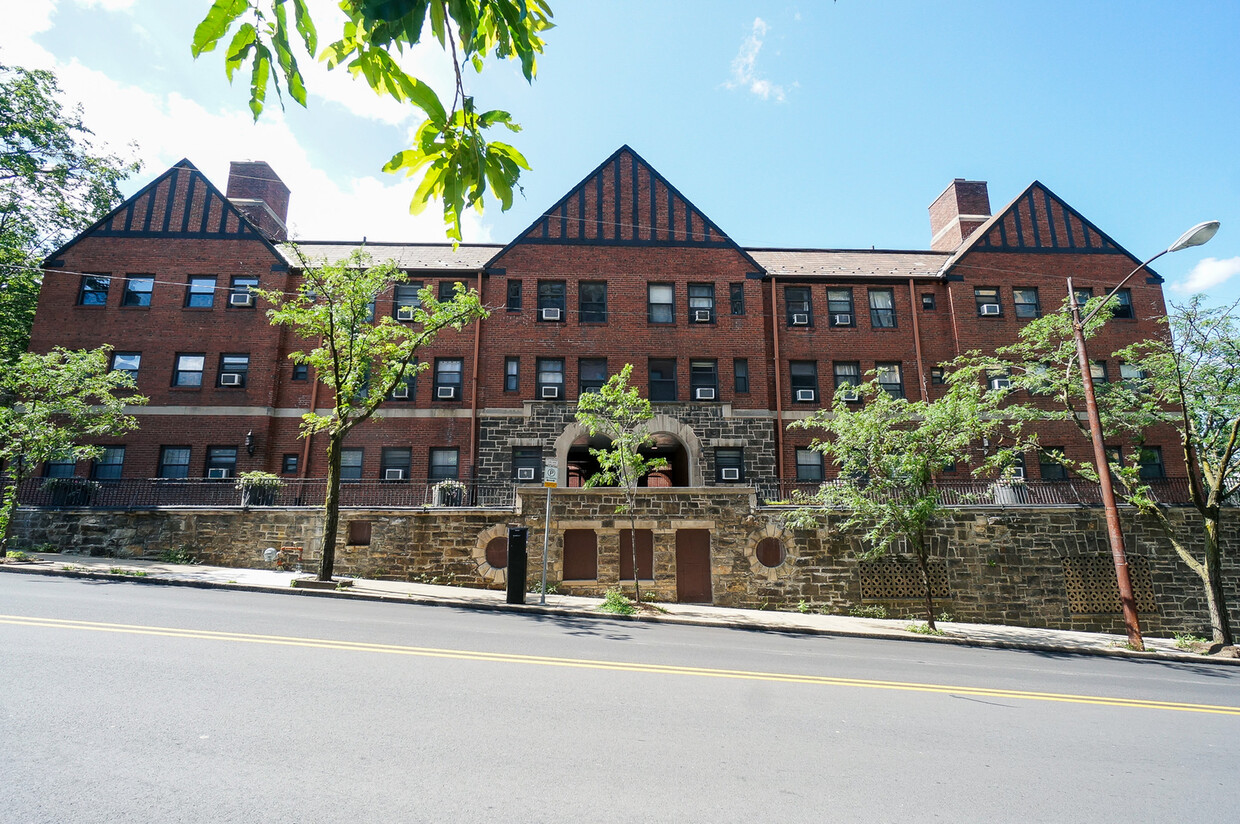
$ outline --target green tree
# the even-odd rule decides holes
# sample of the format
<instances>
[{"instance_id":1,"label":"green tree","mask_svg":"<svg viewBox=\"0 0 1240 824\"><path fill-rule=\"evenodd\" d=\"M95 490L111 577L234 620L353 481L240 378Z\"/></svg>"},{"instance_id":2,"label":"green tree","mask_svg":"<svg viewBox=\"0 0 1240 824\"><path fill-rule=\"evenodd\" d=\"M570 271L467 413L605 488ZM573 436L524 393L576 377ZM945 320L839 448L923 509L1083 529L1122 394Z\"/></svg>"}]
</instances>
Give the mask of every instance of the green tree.
<instances>
[{"instance_id":1,"label":"green tree","mask_svg":"<svg viewBox=\"0 0 1240 824\"><path fill-rule=\"evenodd\" d=\"M80 106L68 110L61 104L59 87L53 72L0 65L0 364L12 363L27 347L41 280L40 259L121 201L120 183L140 168L138 162L105 152L95 145L91 131L83 124Z\"/></svg>"},{"instance_id":2,"label":"green tree","mask_svg":"<svg viewBox=\"0 0 1240 824\"><path fill-rule=\"evenodd\" d=\"M860 532L865 546L858 556L864 561L879 558L903 543L917 561L923 582L927 623L935 630L933 593L931 584L929 530L946 509L934 478L946 465L969 464L976 456L975 446L985 439L993 442L994 450L974 471L979 474L1005 464L1019 447L1008 440L1008 424L1000 417L990 414L994 403L1005 393L990 394L976 381L951 378L946 393L937 399L914 401L889 394L875 378L835 394L831 408L820 410L788 427L820 433L810 446L830 460L839 473L837 479L824 483L817 492L800 497L801 507L792 514L791 525L809 528L816 526L823 515L840 511L839 529Z\"/></svg>"},{"instance_id":3,"label":"green tree","mask_svg":"<svg viewBox=\"0 0 1240 824\"><path fill-rule=\"evenodd\" d=\"M650 473L668 467L663 458L647 458L641 451L654 445L653 439L643 425L653 418L650 400L641 397L637 388L629 384L633 366L627 363L620 372L612 376L598 391L584 393L579 397L576 418L592 437L601 435L611 440L607 449L590 449L590 453L599 461L599 471L586 481L586 487L611 486L622 488L626 503L617 509L617 514L627 513L629 518L635 600L641 601L636 535L636 520L637 490L640 481Z\"/></svg>"},{"instance_id":4,"label":"green tree","mask_svg":"<svg viewBox=\"0 0 1240 824\"><path fill-rule=\"evenodd\" d=\"M341 453L346 438L354 427L370 418L394 389L428 367L417 360L416 353L447 329L459 330L488 314L477 293L457 283L454 299L440 303L429 286L419 290L420 303L411 323L400 322L390 316L374 317L375 296L407 278L392 262L372 266L365 252L359 249L337 264L315 265L301 257L302 280L295 294L258 289L258 294L274 306L267 313L273 324L287 326L304 339L316 342L310 350L291 352L290 360L313 367L319 380L333 391L333 410L326 416L313 411L303 415L302 437L326 432L328 465L323 544L319 580L332 580L339 515Z\"/></svg>"},{"instance_id":5,"label":"green tree","mask_svg":"<svg viewBox=\"0 0 1240 824\"><path fill-rule=\"evenodd\" d=\"M45 461L72 458L78 461L101 456L103 448L88 442L93 439L119 435L137 427L137 420L125 411L127 406L145 405L147 398L133 393L136 385L127 373L109 370L110 346L88 351L57 348L46 354L24 353L0 371L0 465L7 467L8 481L0 507L0 532L7 547L19 484Z\"/></svg>"},{"instance_id":6,"label":"green tree","mask_svg":"<svg viewBox=\"0 0 1240 824\"><path fill-rule=\"evenodd\" d=\"M319 49L318 30L303 0L216 0L194 32L191 50L195 58L214 49L232 29L236 29L225 50L225 70L230 80L238 69L250 64L250 108L256 120L264 108L268 83L273 83L282 106L281 83L296 103L306 106L306 87L297 62L300 55L325 61L329 69L343 67L366 82L374 92L413 106L426 116L410 147L395 154L384 167L385 171L423 175L410 207L417 214L434 198L442 200L447 234L459 242L462 211L467 208L482 211L484 195L489 187L507 211L522 169L530 169L524 157L511 145L484 137L486 130L500 125L516 133L520 128L504 110L482 110L466 90L466 68L481 72L488 58L519 60L526 81L534 81L537 57L544 51L543 33L552 28L552 13L545 0L343 0L338 4L346 17L338 39ZM456 80L449 106L432 87L402 70L396 58L420 41L427 27L452 62ZM291 28L287 6L293 7Z\"/></svg>"}]
</instances>

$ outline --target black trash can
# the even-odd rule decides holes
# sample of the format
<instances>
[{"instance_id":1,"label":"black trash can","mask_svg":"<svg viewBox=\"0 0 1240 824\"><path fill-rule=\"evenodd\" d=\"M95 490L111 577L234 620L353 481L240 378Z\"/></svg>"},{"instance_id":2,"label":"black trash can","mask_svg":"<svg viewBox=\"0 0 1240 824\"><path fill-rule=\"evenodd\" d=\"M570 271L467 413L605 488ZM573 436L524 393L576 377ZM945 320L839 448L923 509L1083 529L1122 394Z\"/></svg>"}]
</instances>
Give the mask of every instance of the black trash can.
<instances>
[{"instance_id":1,"label":"black trash can","mask_svg":"<svg viewBox=\"0 0 1240 824\"><path fill-rule=\"evenodd\" d=\"M527 587L527 575L528 559L527 546L529 529L525 527L509 527L507 545L507 592L506 603L511 604L524 604Z\"/></svg>"}]
</instances>

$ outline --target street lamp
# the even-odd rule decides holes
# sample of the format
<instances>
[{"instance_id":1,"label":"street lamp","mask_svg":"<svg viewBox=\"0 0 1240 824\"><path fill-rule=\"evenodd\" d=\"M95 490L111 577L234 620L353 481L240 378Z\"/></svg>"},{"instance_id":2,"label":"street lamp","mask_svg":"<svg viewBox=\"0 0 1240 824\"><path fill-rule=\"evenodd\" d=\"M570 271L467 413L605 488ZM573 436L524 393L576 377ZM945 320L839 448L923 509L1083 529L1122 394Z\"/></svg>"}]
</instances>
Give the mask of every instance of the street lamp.
<instances>
[{"instance_id":1,"label":"street lamp","mask_svg":"<svg viewBox=\"0 0 1240 824\"><path fill-rule=\"evenodd\" d=\"M1066 279L1071 310L1073 330L1080 366L1095 462L1106 516L1109 541L1115 566L1124 622L1130 645L1137 650L1144 649L1126 555L1120 520L1104 446L1101 422L1084 334L1084 325L1096 315L1132 277L1162 255L1207 243L1221 226L1217 220L1198 224L1187 231L1169 247L1142 263L1131 272L1083 319L1071 278Z\"/></svg>"}]
</instances>

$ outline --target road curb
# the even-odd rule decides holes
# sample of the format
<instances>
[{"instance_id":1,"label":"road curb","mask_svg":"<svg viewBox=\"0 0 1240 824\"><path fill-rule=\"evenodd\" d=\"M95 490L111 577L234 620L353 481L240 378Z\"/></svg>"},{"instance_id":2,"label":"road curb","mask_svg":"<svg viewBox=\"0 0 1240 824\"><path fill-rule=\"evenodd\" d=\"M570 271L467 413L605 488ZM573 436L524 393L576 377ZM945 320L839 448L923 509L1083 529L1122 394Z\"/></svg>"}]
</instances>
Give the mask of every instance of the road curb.
<instances>
[{"instance_id":1,"label":"road curb","mask_svg":"<svg viewBox=\"0 0 1240 824\"><path fill-rule=\"evenodd\" d=\"M19 574L86 579L243 592L257 592L308 597L456 608L464 610L539 615L554 615L612 621L661 623L771 633L945 644L965 647L1172 662L1233 666L1240 666L1240 659L1207 657L1188 653L1174 653L1160 650L1139 652L1122 648L1098 648L1059 644L979 639L956 636L934 636L896 631L861 632L831 628L758 625L721 619L715 620L666 614L620 615L570 607L482 602L461 603L412 594L403 597L343 590L339 591L177 579L151 576L137 576L77 570L62 570L6 564L0 566L0 572Z\"/></svg>"}]
</instances>

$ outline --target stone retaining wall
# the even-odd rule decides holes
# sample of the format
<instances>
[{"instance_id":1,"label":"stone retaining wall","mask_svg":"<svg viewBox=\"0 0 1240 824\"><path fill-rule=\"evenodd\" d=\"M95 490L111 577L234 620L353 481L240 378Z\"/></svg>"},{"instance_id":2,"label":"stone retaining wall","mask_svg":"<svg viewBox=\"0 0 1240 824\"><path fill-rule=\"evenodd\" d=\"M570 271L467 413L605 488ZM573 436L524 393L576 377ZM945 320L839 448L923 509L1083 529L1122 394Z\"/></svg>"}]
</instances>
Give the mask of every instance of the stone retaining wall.
<instances>
[{"instance_id":1,"label":"stone retaining wall","mask_svg":"<svg viewBox=\"0 0 1240 824\"><path fill-rule=\"evenodd\" d=\"M877 562L859 562L860 537L840 533L829 520L820 529L791 531L782 526L780 510L758 509L750 489L643 489L636 512L638 529L651 529L654 539L654 578L641 586L661 600L676 600L676 532L681 529L709 530L713 602L722 606L777 609L808 609L842 613L860 605L883 605L894 618L922 613L922 603L907 561L897 555ZM959 620L1119 632L1123 629L1118 612L1092 614L1079 608L1091 593L1104 603L1114 582L1102 510L1087 508L977 508L956 510L933 530L931 544L940 595L935 606ZM132 557L183 548L206 564L265 568L264 549L298 547L306 571L317 570L322 518L317 511L255 508L248 511L171 509L124 512L88 510L21 510L15 525L14 546L29 549L48 544L60 551ZM342 514L335 569L339 574L498 588L504 586L504 570L486 563L486 545L513 525L529 526L529 581L535 584L541 572L544 496L538 487L521 490L516 510L346 510ZM600 595L618 583L621 532L629 528L629 516L616 514L624 495L614 490L558 489L552 495L553 520L548 550L548 578L564 594ZM1154 608L1142 610L1143 628L1152 633L1202 632L1208 623L1199 579L1182 563L1152 521L1125 511L1124 530L1139 594ZM562 582L563 534L566 529L594 529L598 548L598 577L591 581ZM1232 553L1223 566L1235 626L1240 626L1240 567ZM760 541L776 538L785 553L782 562L768 568L757 558ZM1171 512L1192 547L1195 511L1184 509ZM369 544L349 544L350 522L369 522ZM1226 548L1240 547L1240 530L1231 518L1223 524Z\"/></svg>"}]
</instances>

